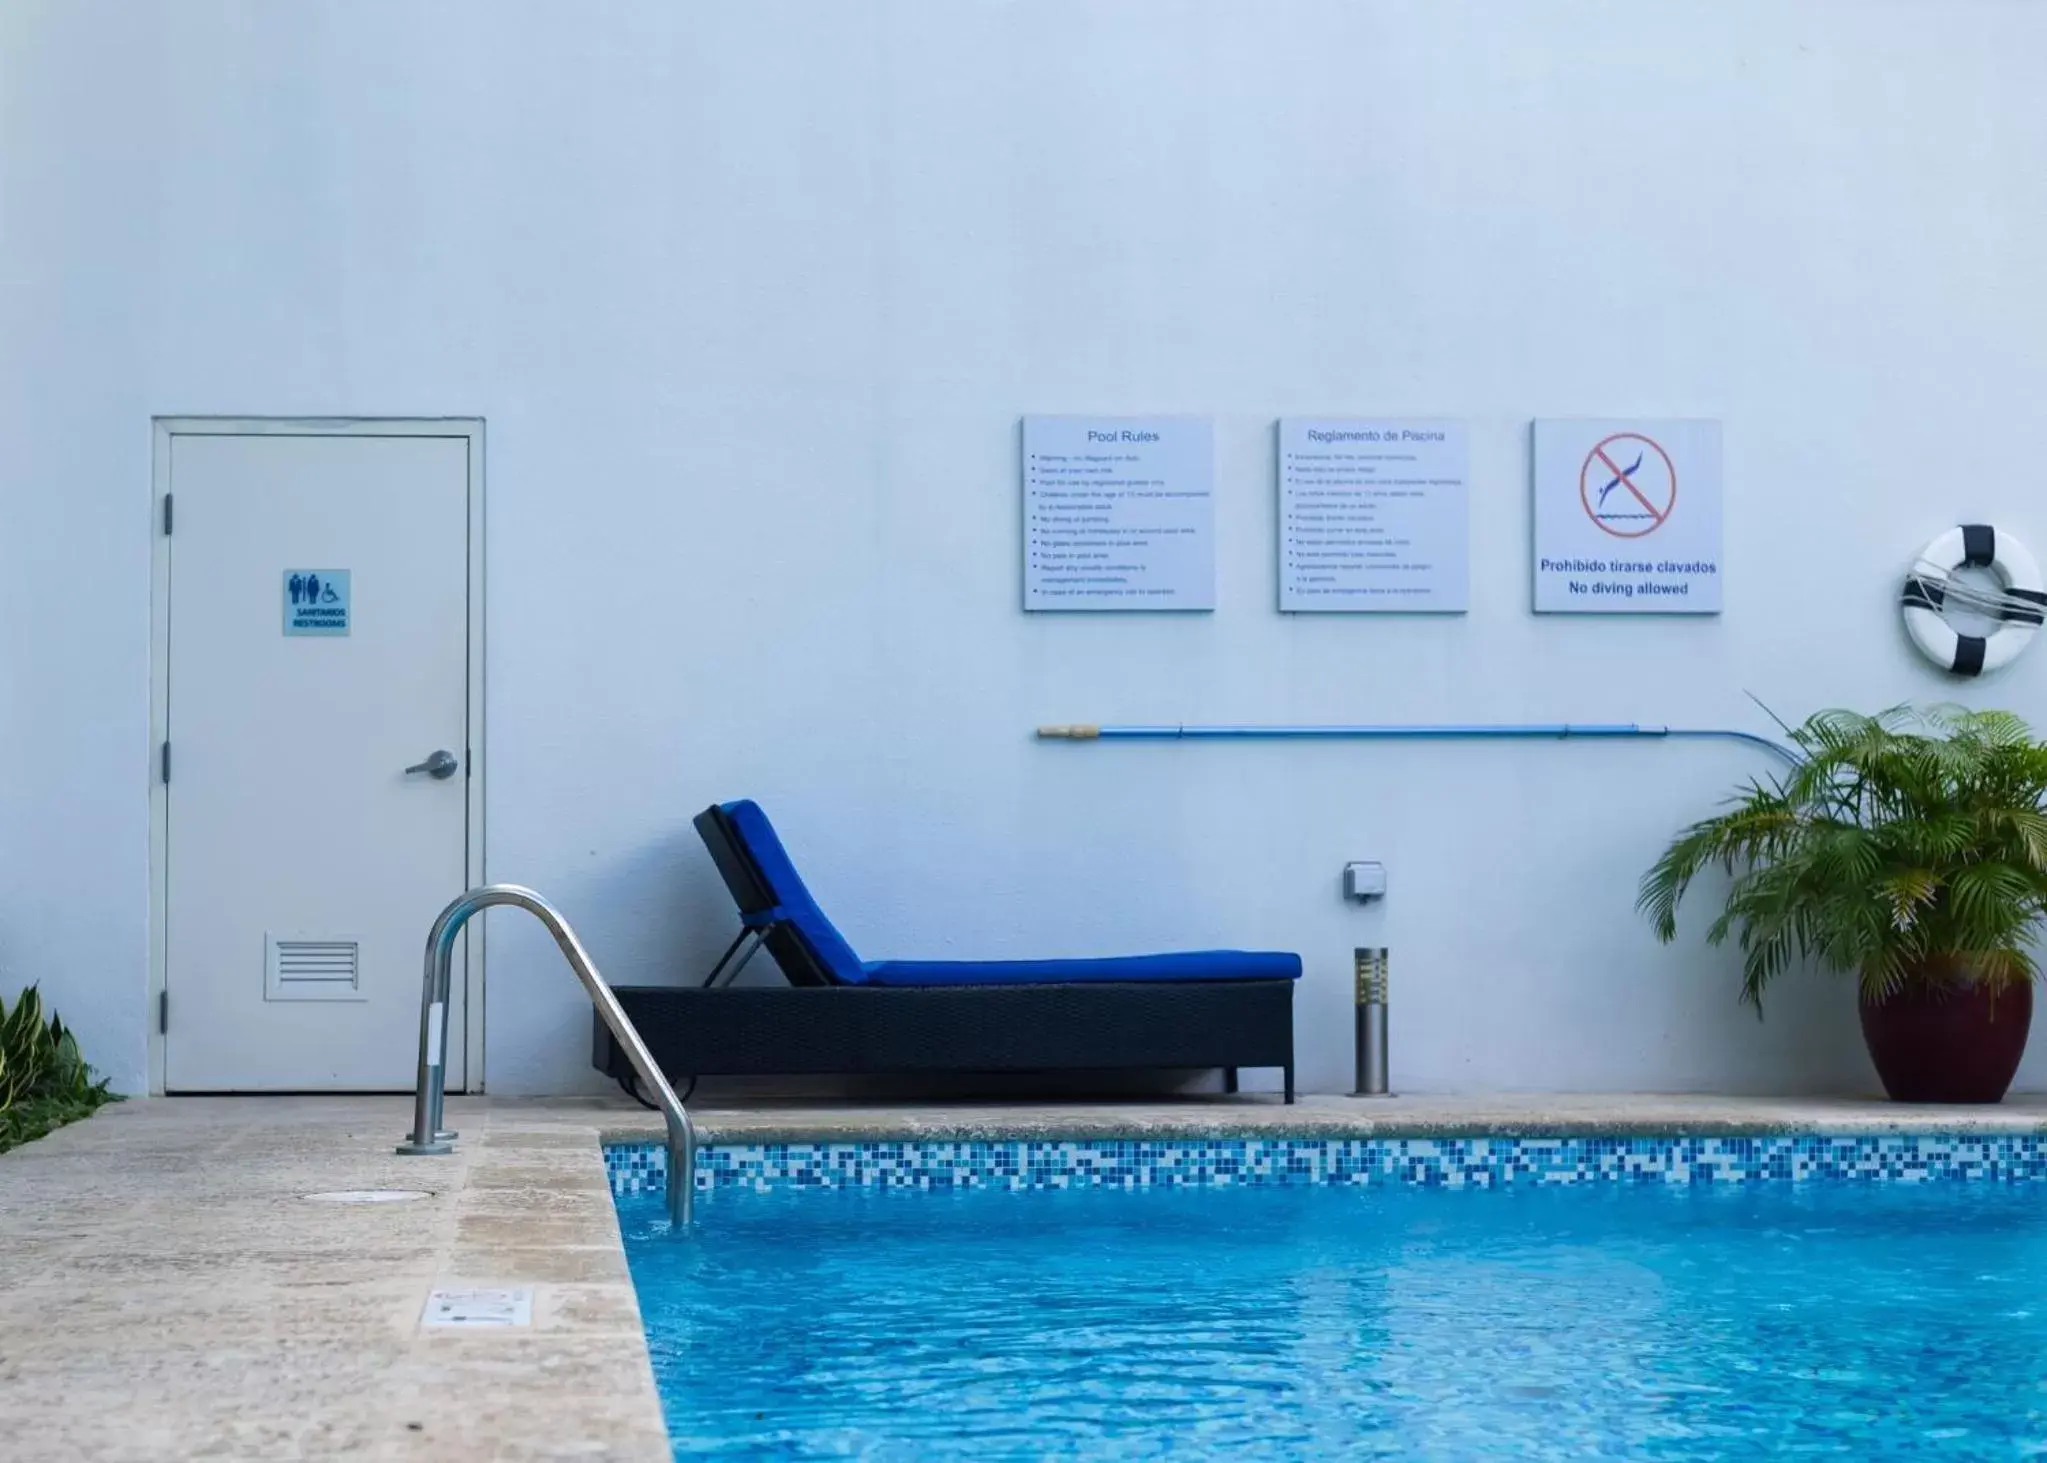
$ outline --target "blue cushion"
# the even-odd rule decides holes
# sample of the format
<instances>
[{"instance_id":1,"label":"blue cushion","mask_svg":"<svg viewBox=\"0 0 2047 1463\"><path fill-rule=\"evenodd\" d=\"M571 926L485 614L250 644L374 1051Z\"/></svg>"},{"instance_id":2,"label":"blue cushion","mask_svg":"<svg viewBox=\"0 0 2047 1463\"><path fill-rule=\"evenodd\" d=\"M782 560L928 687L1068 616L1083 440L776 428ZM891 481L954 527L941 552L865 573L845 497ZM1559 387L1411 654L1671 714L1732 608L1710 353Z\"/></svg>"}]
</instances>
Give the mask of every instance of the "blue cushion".
<instances>
[{"instance_id":1,"label":"blue cushion","mask_svg":"<svg viewBox=\"0 0 2047 1463\"><path fill-rule=\"evenodd\" d=\"M1028 961L889 961L864 964L810 895L765 813L751 799L720 804L767 883L775 902L771 909L745 912L745 922L754 928L783 920L793 926L835 982L848 985L945 986L1104 982L1166 982L1299 978L1302 967L1298 954L1268 952L1208 951L1118 957Z\"/></svg>"},{"instance_id":2,"label":"blue cushion","mask_svg":"<svg viewBox=\"0 0 2047 1463\"><path fill-rule=\"evenodd\" d=\"M943 986L1125 982L1173 982L1299 978L1303 966L1298 954L1220 950L1117 957L1019 961L887 961L867 964L866 981L878 986Z\"/></svg>"},{"instance_id":3,"label":"blue cushion","mask_svg":"<svg viewBox=\"0 0 2047 1463\"><path fill-rule=\"evenodd\" d=\"M865 984L868 978L861 960L816 903L805 886L765 813L750 799L720 805L774 894L776 909L748 914L748 925L771 923L770 916L785 920L793 926L835 982L854 985Z\"/></svg>"}]
</instances>

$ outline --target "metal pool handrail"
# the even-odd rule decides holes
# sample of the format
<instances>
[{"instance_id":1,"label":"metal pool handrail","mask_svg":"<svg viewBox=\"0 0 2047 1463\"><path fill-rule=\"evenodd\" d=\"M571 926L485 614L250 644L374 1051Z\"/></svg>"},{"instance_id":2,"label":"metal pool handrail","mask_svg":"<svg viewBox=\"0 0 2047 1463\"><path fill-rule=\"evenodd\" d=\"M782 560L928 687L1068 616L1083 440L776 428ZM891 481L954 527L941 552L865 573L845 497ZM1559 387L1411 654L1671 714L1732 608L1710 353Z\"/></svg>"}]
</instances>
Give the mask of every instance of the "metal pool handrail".
<instances>
[{"instance_id":1,"label":"metal pool handrail","mask_svg":"<svg viewBox=\"0 0 2047 1463\"><path fill-rule=\"evenodd\" d=\"M433 925L426 942L418 1072L412 1133L395 1151L406 1156L451 1153L454 1133L442 1129L447 1041L446 1010L450 992L452 956L456 937L471 916L488 907L509 904L533 914L549 931L619 1046L624 1050L640 1082L654 1093L667 1125L668 1213L676 1228L687 1228L693 1221L696 1138L686 1110L570 926L543 897L528 888L500 884L471 889L446 906Z\"/></svg>"}]
</instances>

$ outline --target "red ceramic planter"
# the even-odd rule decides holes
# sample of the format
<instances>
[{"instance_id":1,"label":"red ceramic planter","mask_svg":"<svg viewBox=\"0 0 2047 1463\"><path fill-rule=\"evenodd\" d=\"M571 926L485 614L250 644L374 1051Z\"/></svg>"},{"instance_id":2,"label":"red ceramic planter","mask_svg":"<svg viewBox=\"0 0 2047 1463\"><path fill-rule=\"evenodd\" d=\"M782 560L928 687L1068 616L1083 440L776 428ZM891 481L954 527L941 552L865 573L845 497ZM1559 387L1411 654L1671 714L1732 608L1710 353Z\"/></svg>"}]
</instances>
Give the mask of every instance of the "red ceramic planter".
<instances>
[{"instance_id":1,"label":"red ceramic planter","mask_svg":"<svg viewBox=\"0 0 2047 1463\"><path fill-rule=\"evenodd\" d=\"M1865 1041L1887 1094L1895 1101L1921 1103L1998 1103L2008 1090L2024 1052L2032 1017L2033 993L2030 983L2009 984L1994 992L1986 985L1915 980L1878 1004L1864 998L1859 1008Z\"/></svg>"}]
</instances>

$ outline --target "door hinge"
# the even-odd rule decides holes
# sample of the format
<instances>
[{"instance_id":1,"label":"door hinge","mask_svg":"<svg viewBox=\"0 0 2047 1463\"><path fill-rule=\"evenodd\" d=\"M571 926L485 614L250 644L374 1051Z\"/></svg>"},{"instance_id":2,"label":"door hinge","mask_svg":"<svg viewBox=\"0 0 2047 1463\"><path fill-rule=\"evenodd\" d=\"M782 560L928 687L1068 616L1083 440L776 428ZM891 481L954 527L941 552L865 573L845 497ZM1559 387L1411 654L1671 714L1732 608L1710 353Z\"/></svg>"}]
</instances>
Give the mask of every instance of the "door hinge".
<instances>
[{"instance_id":1,"label":"door hinge","mask_svg":"<svg viewBox=\"0 0 2047 1463\"><path fill-rule=\"evenodd\" d=\"M168 991L166 989L159 992L159 1034L167 1034L168 1028Z\"/></svg>"},{"instance_id":2,"label":"door hinge","mask_svg":"<svg viewBox=\"0 0 2047 1463\"><path fill-rule=\"evenodd\" d=\"M161 780L167 787L171 780L171 745L167 739L161 744L160 753L160 772Z\"/></svg>"},{"instance_id":3,"label":"door hinge","mask_svg":"<svg viewBox=\"0 0 2047 1463\"><path fill-rule=\"evenodd\" d=\"M162 506L162 531L165 536L171 535L173 528L173 495L167 492L164 496Z\"/></svg>"}]
</instances>

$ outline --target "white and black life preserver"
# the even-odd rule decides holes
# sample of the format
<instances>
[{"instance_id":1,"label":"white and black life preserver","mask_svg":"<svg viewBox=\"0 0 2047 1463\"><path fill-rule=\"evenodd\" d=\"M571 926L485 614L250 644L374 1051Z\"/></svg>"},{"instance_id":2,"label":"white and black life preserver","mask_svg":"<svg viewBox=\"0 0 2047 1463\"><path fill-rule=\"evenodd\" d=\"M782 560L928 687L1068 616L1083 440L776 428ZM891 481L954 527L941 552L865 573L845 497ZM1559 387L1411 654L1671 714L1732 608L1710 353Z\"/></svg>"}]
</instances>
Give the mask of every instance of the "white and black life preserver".
<instances>
[{"instance_id":1,"label":"white and black life preserver","mask_svg":"<svg viewBox=\"0 0 2047 1463\"><path fill-rule=\"evenodd\" d=\"M2034 559L2020 542L1988 525L1974 524L1952 528L1930 543L1906 578L1901 598L1906 626L1915 644L1931 662L1958 675L1973 676L2002 668L2018 656L2047 615L2047 592ZM2002 623L1988 636L1959 634L1942 613L1951 604ZM1953 571L1965 567L1988 569L2000 583L1997 591L1977 591L1954 582Z\"/></svg>"}]
</instances>

